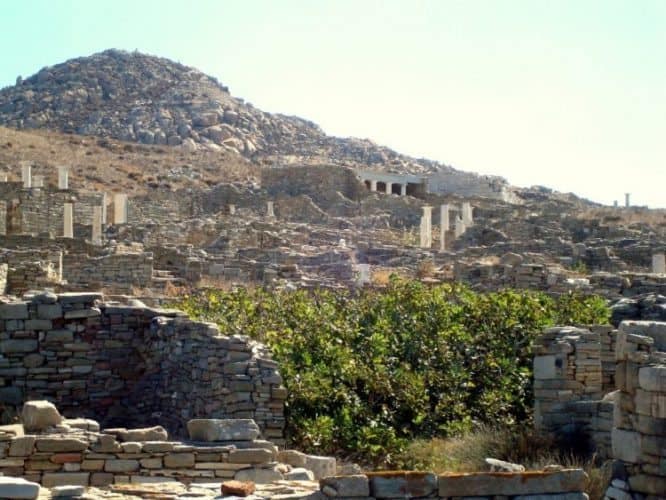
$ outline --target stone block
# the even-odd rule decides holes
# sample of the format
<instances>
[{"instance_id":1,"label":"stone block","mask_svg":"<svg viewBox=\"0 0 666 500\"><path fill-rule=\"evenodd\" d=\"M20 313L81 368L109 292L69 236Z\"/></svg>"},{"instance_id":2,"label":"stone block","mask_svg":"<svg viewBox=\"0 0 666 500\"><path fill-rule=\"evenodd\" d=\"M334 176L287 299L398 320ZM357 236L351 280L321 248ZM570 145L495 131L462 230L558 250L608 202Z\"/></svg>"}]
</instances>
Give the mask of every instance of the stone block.
<instances>
[{"instance_id":1,"label":"stone block","mask_svg":"<svg viewBox=\"0 0 666 500\"><path fill-rule=\"evenodd\" d=\"M310 455L306 455L303 467L312 471L316 479L320 479L324 477L335 476L337 473L337 465L335 457L320 456Z\"/></svg>"},{"instance_id":2,"label":"stone block","mask_svg":"<svg viewBox=\"0 0 666 500\"><path fill-rule=\"evenodd\" d=\"M51 489L51 498L66 498L79 497L85 493L85 486L73 486L69 485L67 486L57 486Z\"/></svg>"},{"instance_id":3,"label":"stone block","mask_svg":"<svg viewBox=\"0 0 666 500\"><path fill-rule=\"evenodd\" d=\"M38 341L34 339L10 339L0 342L0 352L3 354L26 353L32 352L38 350Z\"/></svg>"},{"instance_id":4,"label":"stone block","mask_svg":"<svg viewBox=\"0 0 666 500\"><path fill-rule=\"evenodd\" d=\"M644 391L666 392L666 366L651 366L647 367L639 368L639 385Z\"/></svg>"},{"instance_id":5,"label":"stone block","mask_svg":"<svg viewBox=\"0 0 666 500\"><path fill-rule=\"evenodd\" d=\"M542 471L517 473L473 473L440 475L438 479L438 491L440 497L477 496L484 496L505 495L510 496L578 492L584 491L588 478L582 469L568 469L554 472L546 472Z\"/></svg>"},{"instance_id":6,"label":"stone block","mask_svg":"<svg viewBox=\"0 0 666 500\"><path fill-rule=\"evenodd\" d=\"M60 318L63 316L62 306L57 303L55 304L38 304L37 309L37 315L39 319L44 319L48 320Z\"/></svg>"},{"instance_id":7,"label":"stone block","mask_svg":"<svg viewBox=\"0 0 666 500\"><path fill-rule=\"evenodd\" d=\"M558 378L556 362L557 357L553 355L548 355L544 356L535 356L533 362L533 367L534 379L553 379Z\"/></svg>"},{"instance_id":8,"label":"stone block","mask_svg":"<svg viewBox=\"0 0 666 500\"><path fill-rule=\"evenodd\" d=\"M47 401L27 401L23 406L21 417L24 428L27 432L38 431L43 431L53 426L58 425L62 422L62 417L55 406L51 403Z\"/></svg>"},{"instance_id":9,"label":"stone block","mask_svg":"<svg viewBox=\"0 0 666 500\"><path fill-rule=\"evenodd\" d=\"M59 473L47 472L43 474L42 483L43 487L52 488L57 486L72 485L88 486L89 483L90 473L85 472L69 473Z\"/></svg>"},{"instance_id":10,"label":"stone block","mask_svg":"<svg viewBox=\"0 0 666 500\"><path fill-rule=\"evenodd\" d=\"M193 440L210 442L219 441L251 441L260 436L260 430L256 423L251 419L194 419L187 422L187 426L190 437Z\"/></svg>"},{"instance_id":11,"label":"stone block","mask_svg":"<svg viewBox=\"0 0 666 500\"><path fill-rule=\"evenodd\" d=\"M9 448L8 455L11 456L19 456L23 457L31 455L33 453L35 441L36 440L35 436L27 435L25 436L20 436L12 438Z\"/></svg>"},{"instance_id":12,"label":"stone block","mask_svg":"<svg viewBox=\"0 0 666 500\"><path fill-rule=\"evenodd\" d=\"M0 319L29 319L28 308L27 303L12 303L8 304L0 304Z\"/></svg>"},{"instance_id":13,"label":"stone block","mask_svg":"<svg viewBox=\"0 0 666 500\"><path fill-rule=\"evenodd\" d=\"M36 447L39 452L68 452L83 451L88 447L88 443L84 440L75 438L45 437L38 436L36 440Z\"/></svg>"},{"instance_id":14,"label":"stone block","mask_svg":"<svg viewBox=\"0 0 666 500\"><path fill-rule=\"evenodd\" d=\"M250 481L242 481L232 480L230 481L226 481L221 484L221 494L224 496L232 496L245 497L251 495L255 492L256 488L254 483Z\"/></svg>"},{"instance_id":15,"label":"stone block","mask_svg":"<svg viewBox=\"0 0 666 500\"><path fill-rule=\"evenodd\" d=\"M114 483L114 474L110 473L99 472L91 473L90 480L90 485L100 487L108 486Z\"/></svg>"},{"instance_id":16,"label":"stone block","mask_svg":"<svg viewBox=\"0 0 666 500\"><path fill-rule=\"evenodd\" d=\"M66 343L73 342L74 339L72 331L65 329L55 330L47 331L45 335L44 342L49 343Z\"/></svg>"},{"instance_id":17,"label":"stone block","mask_svg":"<svg viewBox=\"0 0 666 500\"><path fill-rule=\"evenodd\" d=\"M363 475L351 475L347 476L331 476L320 479L319 482L321 490L326 496L343 497L368 497L370 494L370 484L367 476Z\"/></svg>"},{"instance_id":18,"label":"stone block","mask_svg":"<svg viewBox=\"0 0 666 500\"><path fill-rule=\"evenodd\" d=\"M0 498L15 499L35 499L39 496L40 490L40 485L36 483L28 481L22 478L8 477L0 476Z\"/></svg>"},{"instance_id":19,"label":"stone block","mask_svg":"<svg viewBox=\"0 0 666 500\"><path fill-rule=\"evenodd\" d=\"M85 471L102 471L104 467L105 460L99 459L84 459L81 463L81 469Z\"/></svg>"},{"instance_id":20,"label":"stone block","mask_svg":"<svg viewBox=\"0 0 666 500\"><path fill-rule=\"evenodd\" d=\"M131 472L138 471L140 467L139 461L132 459L111 459L105 461L104 467L104 471L107 472L117 473L120 472Z\"/></svg>"},{"instance_id":21,"label":"stone block","mask_svg":"<svg viewBox=\"0 0 666 500\"><path fill-rule=\"evenodd\" d=\"M231 450L228 455L227 461L230 463L243 463L258 464L271 462L274 457L272 452L265 449L258 448L256 449L241 449Z\"/></svg>"},{"instance_id":22,"label":"stone block","mask_svg":"<svg viewBox=\"0 0 666 500\"><path fill-rule=\"evenodd\" d=\"M168 437L167 431L161 426L155 426L155 427L127 430L123 429L118 432L118 437L122 442L134 441L138 441L142 442L147 441L166 441Z\"/></svg>"},{"instance_id":23,"label":"stone block","mask_svg":"<svg viewBox=\"0 0 666 500\"><path fill-rule=\"evenodd\" d=\"M404 498L425 497L430 496L437 491L438 485L437 476L433 473L424 472L392 471L376 472L367 474L370 485L370 495L376 498Z\"/></svg>"},{"instance_id":24,"label":"stone block","mask_svg":"<svg viewBox=\"0 0 666 500\"><path fill-rule=\"evenodd\" d=\"M662 476L649 475L645 474L640 474L629 477L629 484L632 492L636 492L651 495L656 495L658 498L666 492L666 477Z\"/></svg>"},{"instance_id":25,"label":"stone block","mask_svg":"<svg viewBox=\"0 0 666 500\"><path fill-rule=\"evenodd\" d=\"M144 442L142 448L144 452L149 453L164 453L172 451L174 448L174 444L170 442L160 441L150 441L148 442Z\"/></svg>"},{"instance_id":26,"label":"stone block","mask_svg":"<svg viewBox=\"0 0 666 500\"><path fill-rule=\"evenodd\" d=\"M157 457L155 458L144 458L139 460L141 468L150 469L159 469L163 467L163 462L161 457Z\"/></svg>"},{"instance_id":27,"label":"stone block","mask_svg":"<svg viewBox=\"0 0 666 500\"><path fill-rule=\"evenodd\" d=\"M284 479L282 473L274 469L264 469L250 468L240 470L235 473L234 479L240 481L251 481L260 484L266 484Z\"/></svg>"},{"instance_id":28,"label":"stone block","mask_svg":"<svg viewBox=\"0 0 666 500\"><path fill-rule=\"evenodd\" d=\"M193 467L195 463L195 455L192 453L169 453L163 457L164 465L166 468L170 468L174 469L183 468Z\"/></svg>"},{"instance_id":29,"label":"stone block","mask_svg":"<svg viewBox=\"0 0 666 500\"><path fill-rule=\"evenodd\" d=\"M301 467L297 467L283 474L285 480L304 481L314 481L315 477L313 472L307 469Z\"/></svg>"}]
</instances>

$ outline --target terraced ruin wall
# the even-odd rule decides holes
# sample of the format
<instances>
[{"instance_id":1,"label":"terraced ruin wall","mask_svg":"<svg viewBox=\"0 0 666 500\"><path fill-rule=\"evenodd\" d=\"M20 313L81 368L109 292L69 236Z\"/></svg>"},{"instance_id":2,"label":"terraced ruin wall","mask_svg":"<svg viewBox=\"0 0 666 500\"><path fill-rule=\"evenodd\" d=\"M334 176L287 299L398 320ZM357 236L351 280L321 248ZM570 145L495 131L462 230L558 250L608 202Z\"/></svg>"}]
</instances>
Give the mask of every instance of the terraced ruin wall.
<instances>
[{"instance_id":1,"label":"terraced ruin wall","mask_svg":"<svg viewBox=\"0 0 666 500\"><path fill-rule=\"evenodd\" d=\"M185 422L192 418L254 418L267 437L278 443L282 441L283 405L286 394L276 364L262 345L242 336L223 336L214 325L192 321L179 312L103 303L98 293L42 293L29 300L0 304L0 401L6 417L10 417L23 402L32 399L54 400L65 416L85 416L99 421L104 425L140 426L160 423L176 436L182 435Z\"/></svg>"},{"instance_id":2,"label":"terraced ruin wall","mask_svg":"<svg viewBox=\"0 0 666 500\"><path fill-rule=\"evenodd\" d=\"M622 465L614 468L614 481L607 494L611 498L625 498L628 491L645 495L658 495L666 491L666 387L666 323L650 321L623 321L616 330L608 326L593 326L588 328L558 327L546 329L535 344L534 372L535 422L537 427L567 442L605 459L614 458Z\"/></svg>"}]
</instances>

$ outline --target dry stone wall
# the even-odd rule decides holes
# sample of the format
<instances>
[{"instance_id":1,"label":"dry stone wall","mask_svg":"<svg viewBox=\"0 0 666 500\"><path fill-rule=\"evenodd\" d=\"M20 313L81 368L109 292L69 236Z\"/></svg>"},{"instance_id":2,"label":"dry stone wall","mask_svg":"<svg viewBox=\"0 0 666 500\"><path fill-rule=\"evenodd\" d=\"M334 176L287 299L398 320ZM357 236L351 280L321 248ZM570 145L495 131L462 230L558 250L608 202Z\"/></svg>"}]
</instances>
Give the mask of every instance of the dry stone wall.
<instances>
[{"instance_id":1,"label":"dry stone wall","mask_svg":"<svg viewBox=\"0 0 666 500\"><path fill-rule=\"evenodd\" d=\"M71 253L63 256L63 277L68 283L94 289L96 285L104 285L115 284L124 285L128 290L132 285L143 287L149 286L153 276L153 253L145 252L143 253L118 253L101 256L90 256L78 253Z\"/></svg>"},{"instance_id":2,"label":"dry stone wall","mask_svg":"<svg viewBox=\"0 0 666 500\"><path fill-rule=\"evenodd\" d=\"M262 345L242 336L223 336L214 325L191 321L178 312L105 303L98 293L41 293L27 299L0 305L0 402L7 411L28 399L44 399L56 401L65 415L91 417L107 425L151 425L162 421L174 435L182 434L185 422L192 418L253 418L270 438L280 444L284 422L283 405L286 394L277 366Z\"/></svg>"},{"instance_id":3,"label":"dry stone wall","mask_svg":"<svg viewBox=\"0 0 666 500\"><path fill-rule=\"evenodd\" d=\"M619 328L616 349L617 368L616 379L619 392L615 409L612 436L613 456L623 462L625 471L619 479L627 481L630 491L646 495L650 498L662 498L666 491L666 323L642 321L624 321Z\"/></svg>"},{"instance_id":4,"label":"dry stone wall","mask_svg":"<svg viewBox=\"0 0 666 500\"><path fill-rule=\"evenodd\" d=\"M555 327L546 329L539 338L535 347L534 371L535 422L537 428L554 434L559 437L568 441L577 440L576 446L591 452L595 451L600 457L610 457L613 405L612 401L602 401L603 392L602 345L604 346L604 358L611 345L607 343L601 344L601 337L607 338L613 327L596 326L589 329L569 327Z\"/></svg>"}]
</instances>

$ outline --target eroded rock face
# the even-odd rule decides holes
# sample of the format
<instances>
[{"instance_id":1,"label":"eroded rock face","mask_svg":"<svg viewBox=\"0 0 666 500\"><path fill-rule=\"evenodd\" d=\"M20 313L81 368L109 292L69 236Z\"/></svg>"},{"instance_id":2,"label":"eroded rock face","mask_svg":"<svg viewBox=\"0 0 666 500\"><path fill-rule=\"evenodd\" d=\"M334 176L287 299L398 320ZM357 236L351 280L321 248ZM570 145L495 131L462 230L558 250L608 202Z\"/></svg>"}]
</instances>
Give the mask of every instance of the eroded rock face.
<instances>
[{"instance_id":1,"label":"eroded rock face","mask_svg":"<svg viewBox=\"0 0 666 500\"><path fill-rule=\"evenodd\" d=\"M41 70L33 76L17 80L17 85L0 90L0 124L19 129L45 128L70 133L107 137L150 145L180 146L187 150L229 151L250 158L280 163L362 165L399 172L419 173L441 171L455 173L462 180L472 175L472 183L487 184L488 180L479 175L460 172L437 162L409 157L365 139L328 137L315 123L297 117L266 113L239 98L232 97L228 89L215 79L195 69L164 58L111 49L91 56L73 59Z\"/></svg>"}]
</instances>

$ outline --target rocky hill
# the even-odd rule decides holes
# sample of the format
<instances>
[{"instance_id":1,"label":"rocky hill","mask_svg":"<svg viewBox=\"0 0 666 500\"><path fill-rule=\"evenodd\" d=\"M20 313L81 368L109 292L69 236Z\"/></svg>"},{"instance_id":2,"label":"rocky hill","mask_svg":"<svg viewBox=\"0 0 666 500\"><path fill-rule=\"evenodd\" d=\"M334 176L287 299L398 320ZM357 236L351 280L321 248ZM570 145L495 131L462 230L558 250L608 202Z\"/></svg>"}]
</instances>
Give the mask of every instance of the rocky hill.
<instances>
[{"instance_id":1,"label":"rocky hill","mask_svg":"<svg viewBox=\"0 0 666 500\"><path fill-rule=\"evenodd\" d=\"M190 150L226 151L239 154L259 164L333 164L368 167L397 172L412 173L446 171L455 174L456 170L436 162L408 157L367 140L329 137L315 124L301 118L263 112L242 99L233 97L226 86L197 70L169 60L134 52L108 50L95 55L73 59L51 67L47 67L26 79L18 78L15 86L0 89L0 124L15 129L40 129L118 139L150 145L168 145Z\"/></svg>"}]
</instances>

